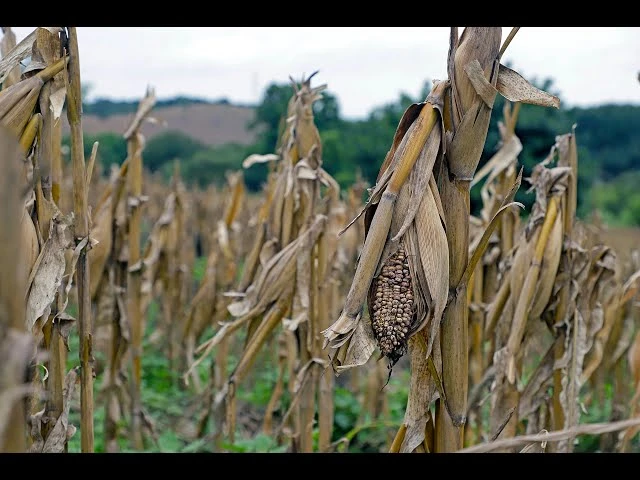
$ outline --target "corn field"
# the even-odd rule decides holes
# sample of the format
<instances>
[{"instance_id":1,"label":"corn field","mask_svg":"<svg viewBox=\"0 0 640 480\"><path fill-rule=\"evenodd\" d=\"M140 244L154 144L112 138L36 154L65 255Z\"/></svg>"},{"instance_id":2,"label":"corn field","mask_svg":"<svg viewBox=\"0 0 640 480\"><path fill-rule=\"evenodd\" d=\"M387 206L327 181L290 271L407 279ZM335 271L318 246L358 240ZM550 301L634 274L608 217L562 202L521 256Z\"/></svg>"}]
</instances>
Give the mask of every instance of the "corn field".
<instances>
[{"instance_id":1,"label":"corn field","mask_svg":"<svg viewBox=\"0 0 640 480\"><path fill-rule=\"evenodd\" d=\"M10 27L3 27L0 62L0 158L2 162L0 283L0 452L167 452L167 432L182 441L182 451L222 452L256 450L258 439L275 452L349 452L369 434L371 451L395 453L483 452L535 453L576 451L589 438L594 451L640 452L640 251L618 251L606 242L603 227L576 218L580 127L560 133L527 179L517 159L523 147L515 132L522 104L559 109L559 98L537 88L500 61L519 28L503 39L500 27L451 28L446 79L436 81L424 101L407 107L372 186L361 180L345 189L323 167L323 147L312 108L327 85L312 86L314 75L294 80L281 136L274 152L257 152L244 159L242 170L228 172L223 187L186 188L177 159L169 185L146 170L143 122L162 122L154 116L155 90L145 91L126 131L127 154L120 165L100 165L96 141L88 159L84 156L80 62L82 57L75 27L39 27L17 45ZM148 388L150 369L162 376L165 390L175 396L176 407L161 415ZM267 163L269 173L260 195L248 194L242 174L257 163ZM480 164L492 114L499 116L500 146L489 160ZM471 216L470 189L481 186L482 210ZM513 199L520 189L536 194L530 211ZM70 127L70 145L62 145L61 117L65 114ZM506 99L503 111L493 111L498 94ZM355 414L345 414L347 393ZM21 73L19 63L29 56L31 60Z\"/></svg>"}]
</instances>

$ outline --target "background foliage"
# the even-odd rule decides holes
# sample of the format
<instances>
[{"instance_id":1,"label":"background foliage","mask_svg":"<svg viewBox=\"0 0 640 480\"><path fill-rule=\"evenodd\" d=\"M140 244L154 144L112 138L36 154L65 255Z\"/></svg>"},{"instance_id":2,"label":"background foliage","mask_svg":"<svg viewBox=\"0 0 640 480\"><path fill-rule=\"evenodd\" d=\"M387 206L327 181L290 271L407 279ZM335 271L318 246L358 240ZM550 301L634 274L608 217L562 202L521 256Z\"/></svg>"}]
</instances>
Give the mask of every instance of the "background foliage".
<instances>
[{"instance_id":1,"label":"background foliage","mask_svg":"<svg viewBox=\"0 0 640 480\"><path fill-rule=\"evenodd\" d=\"M570 131L575 123L580 152L578 215L584 218L597 210L603 219L611 225L638 225L640 221L640 190L633 187L640 177L637 167L640 163L640 107L629 105L606 105L590 108L564 107L561 96L561 108L557 110L522 104L516 131L524 146L519 159L524 167L524 177L529 176L533 165L545 158L556 135ZM169 130L150 139L145 148L145 165L152 171L162 172L168 180L176 157L181 160L181 170L187 183L203 187L211 183L223 184L225 171L239 169L244 158L252 153L271 153L275 151L278 133L283 126L282 114L292 93L292 85L272 83L265 91L255 110L255 120L246 126L257 133L257 141L252 145L223 144L212 148L180 132ZM402 92L397 100L374 108L365 119L351 120L342 117L338 98L328 89L323 92L324 98L314 104L315 121L322 137L324 167L344 187L348 187L360 175L372 185L403 112L411 103L424 101L432 83L426 80L418 99ZM102 165L119 164L126 156L126 146L123 137L115 132L87 136L84 143L88 155L95 139L100 142L99 154ZM104 116L135 111L137 103L98 99L84 106L84 112ZM266 177L267 166L255 165L245 172L245 180L249 191L258 191ZM501 115L497 114L493 117L481 163L486 161L498 147L498 130L496 124ZM178 97L157 102L156 110L166 106L208 103L204 100L184 97ZM526 194L526 182L516 198L530 208L534 195ZM480 204L479 187L472 190L472 211L476 211ZM534 83L542 89L555 93L552 79ZM504 100L499 95L494 111L501 112ZM229 103L222 100L212 103Z\"/></svg>"}]
</instances>

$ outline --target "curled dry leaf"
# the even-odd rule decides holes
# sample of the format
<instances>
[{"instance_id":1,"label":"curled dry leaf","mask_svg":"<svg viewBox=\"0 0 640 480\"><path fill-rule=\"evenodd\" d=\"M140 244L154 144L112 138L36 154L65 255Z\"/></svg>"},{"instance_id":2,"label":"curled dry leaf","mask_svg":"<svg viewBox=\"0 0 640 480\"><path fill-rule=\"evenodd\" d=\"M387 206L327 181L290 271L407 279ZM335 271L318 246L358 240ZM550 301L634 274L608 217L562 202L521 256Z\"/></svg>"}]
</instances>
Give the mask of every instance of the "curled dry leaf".
<instances>
[{"instance_id":1,"label":"curled dry leaf","mask_svg":"<svg viewBox=\"0 0 640 480\"><path fill-rule=\"evenodd\" d=\"M63 410L60 414L55 424L48 434L46 439L43 439L40 433L43 419L44 409L31 417L31 421L32 427L31 432L34 442L31 448L31 452L40 453L63 453L68 440L75 431L74 427L68 423L68 418L71 405L71 401L75 391L76 385L79 380L76 368L68 372L64 380L63 393Z\"/></svg>"},{"instance_id":2,"label":"curled dry leaf","mask_svg":"<svg viewBox=\"0 0 640 480\"><path fill-rule=\"evenodd\" d=\"M560 104L559 98L541 90L533 86L518 73L500 64L496 88L505 98L513 102L519 102L549 107L559 108Z\"/></svg>"},{"instance_id":3,"label":"curled dry leaf","mask_svg":"<svg viewBox=\"0 0 640 480\"><path fill-rule=\"evenodd\" d=\"M51 304L60 285L65 271L65 250L69 247L70 242L66 234L68 224L55 218L51 224L50 237L44 244L32 273L26 308L26 316L25 320L27 328L31 330L37 319L50 310Z\"/></svg>"},{"instance_id":4,"label":"curled dry leaf","mask_svg":"<svg viewBox=\"0 0 640 480\"><path fill-rule=\"evenodd\" d=\"M264 163L279 160L279 156L275 154L268 154L264 155L258 154L250 154L242 163L242 168L247 169L253 165L257 163Z\"/></svg>"},{"instance_id":5,"label":"curled dry leaf","mask_svg":"<svg viewBox=\"0 0 640 480\"><path fill-rule=\"evenodd\" d=\"M62 114L63 109L66 98L66 87L61 87L50 95L50 108L53 114L54 120L58 121Z\"/></svg>"},{"instance_id":6,"label":"curled dry leaf","mask_svg":"<svg viewBox=\"0 0 640 480\"><path fill-rule=\"evenodd\" d=\"M16 38L15 34L11 29L11 27L1 27L2 29L3 35L0 41L0 58L4 58L16 47ZM17 65L12 68L6 78L2 83L3 88L6 88L18 82L20 77L20 67Z\"/></svg>"},{"instance_id":7,"label":"curled dry leaf","mask_svg":"<svg viewBox=\"0 0 640 480\"><path fill-rule=\"evenodd\" d=\"M0 59L0 83L4 83L5 79L10 75L14 68L18 66L20 62L29 56L32 52L34 43L37 37L37 32L39 28L43 28L52 33L57 33L61 31L60 27L38 27L38 29L34 30L10 51L8 53L4 54L2 59Z\"/></svg>"}]
</instances>

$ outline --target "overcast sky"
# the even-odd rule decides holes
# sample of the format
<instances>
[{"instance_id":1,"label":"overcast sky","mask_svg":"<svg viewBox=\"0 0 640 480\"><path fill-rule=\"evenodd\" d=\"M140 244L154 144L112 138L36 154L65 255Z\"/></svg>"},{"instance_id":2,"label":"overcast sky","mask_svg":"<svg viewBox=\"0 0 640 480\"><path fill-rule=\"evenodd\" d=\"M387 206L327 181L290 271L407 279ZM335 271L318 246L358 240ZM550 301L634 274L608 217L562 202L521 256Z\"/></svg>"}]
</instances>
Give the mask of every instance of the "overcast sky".
<instances>
[{"instance_id":1,"label":"overcast sky","mask_svg":"<svg viewBox=\"0 0 640 480\"><path fill-rule=\"evenodd\" d=\"M272 82L287 82L290 75L296 79L319 69L312 85L327 84L329 90L337 96L343 117L362 118L374 107L396 100L403 91L414 97L418 95L425 79L445 79L449 27L78 27L82 82L91 84L90 98L137 99L143 95L148 84L155 87L158 98L167 98L181 94L214 100L225 98L234 103L253 104L258 103L265 89ZM526 78L540 80L551 77L564 106L589 106L613 102L640 105L640 27L522 27L502 58ZM36 27L13 27L18 42ZM512 28L503 27L503 41Z\"/></svg>"}]
</instances>

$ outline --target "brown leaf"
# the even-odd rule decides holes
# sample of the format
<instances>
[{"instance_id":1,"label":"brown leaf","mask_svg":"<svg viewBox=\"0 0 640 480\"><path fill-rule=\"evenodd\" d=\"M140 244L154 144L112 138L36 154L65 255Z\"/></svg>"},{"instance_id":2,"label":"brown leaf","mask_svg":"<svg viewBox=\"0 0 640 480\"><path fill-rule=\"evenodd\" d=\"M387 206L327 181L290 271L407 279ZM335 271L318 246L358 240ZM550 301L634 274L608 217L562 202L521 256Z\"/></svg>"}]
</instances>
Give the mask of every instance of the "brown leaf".
<instances>
[{"instance_id":1,"label":"brown leaf","mask_svg":"<svg viewBox=\"0 0 640 480\"><path fill-rule=\"evenodd\" d=\"M138 131L142 122L154 107L156 100L155 90L152 88L148 88L144 98L140 101L135 115L123 137L127 140Z\"/></svg>"},{"instance_id":2,"label":"brown leaf","mask_svg":"<svg viewBox=\"0 0 640 480\"><path fill-rule=\"evenodd\" d=\"M66 237L67 224L54 219L52 223L50 236L43 246L34 271L32 274L33 278L28 295L25 320L27 328L31 330L37 319L50 310L50 306L61 283L65 270L66 263L64 254L69 245L69 241Z\"/></svg>"},{"instance_id":3,"label":"brown leaf","mask_svg":"<svg viewBox=\"0 0 640 480\"><path fill-rule=\"evenodd\" d=\"M518 102L549 107L559 108L560 104L559 98L541 90L533 86L517 72L506 67L500 63L497 84L497 90L507 99L513 102Z\"/></svg>"},{"instance_id":4,"label":"brown leaf","mask_svg":"<svg viewBox=\"0 0 640 480\"><path fill-rule=\"evenodd\" d=\"M7 77L15 67L17 67L19 63L30 55L37 35L37 29L33 31L18 44L8 53L0 60L0 83L3 83ZM60 27L37 27L40 28L45 28L52 33L56 33L60 31Z\"/></svg>"},{"instance_id":5,"label":"brown leaf","mask_svg":"<svg viewBox=\"0 0 640 480\"><path fill-rule=\"evenodd\" d=\"M279 156L275 154L268 154L264 155L258 154L250 154L242 163L242 168L247 169L253 165L257 163L264 163L279 160Z\"/></svg>"},{"instance_id":6,"label":"brown leaf","mask_svg":"<svg viewBox=\"0 0 640 480\"><path fill-rule=\"evenodd\" d=\"M409 345L411 364L411 376L408 400L403 422L407 427L404 439L400 448L400 453L410 453L424 441L426 424L430 416L429 406L438 396L436 385L432 377L432 373L428 366L427 345L424 339L424 333L421 332L409 340Z\"/></svg>"},{"instance_id":7,"label":"brown leaf","mask_svg":"<svg viewBox=\"0 0 640 480\"><path fill-rule=\"evenodd\" d=\"M55 425L45 440L42 450L43 453L63 453L68 439L69 426L68 421L68 417L71 405L71 400L74 393L77 379L77 374L75 369L68 371L64 381L63 394L63 410L57 420Z\"/></svg>"}]
</instances>

